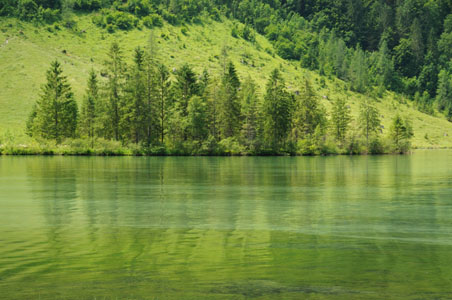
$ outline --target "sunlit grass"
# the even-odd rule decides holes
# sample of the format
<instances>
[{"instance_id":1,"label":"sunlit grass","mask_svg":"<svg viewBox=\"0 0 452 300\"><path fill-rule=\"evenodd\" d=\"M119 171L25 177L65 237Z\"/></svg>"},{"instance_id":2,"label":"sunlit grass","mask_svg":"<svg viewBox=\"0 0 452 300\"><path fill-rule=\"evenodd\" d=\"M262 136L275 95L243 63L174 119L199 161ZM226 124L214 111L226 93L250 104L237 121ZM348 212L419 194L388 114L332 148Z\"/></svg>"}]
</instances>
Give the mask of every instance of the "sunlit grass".
<instances>
[{"instance_id":1,"label":"sunlit grass","mask_svg":"<svg viewBox=\"0 0 452 300\"><path fill-rule=\"evenodd\" d=\"M93 24L90 16L79 15L74 17L77 21L78 32L61 27L57 29L52 26L36 26L9 18L1 18L0 25L0 142L11 139L16 143L29 142L29 138L24 133L24 124L32 105L40 93L40 86L45 82L45 72L54 58L60 60L78 101L82 99L89 70L93 68L99 72L107 56L108 49L112 41L117 40L123 49L126 60L130 62L133 49L137 46L146 46L152 31L144 27L128 31L120 31L110 34ZM317 73L301 68L298 62L288 62L271 53L275 52L270 43L263 37L258 34L255 44L231 36L232 21L226 20L219 22L204 20L202 24L184 25L188 29L185 35L181 30L183 27L166 25L162 28L153 29L153 35L157 41L159 57L172 71L188 61L198 73L207 68L213 77L221 73L222 63L221 49L226 46L228 50L228 58L234 62L241 78L251 76L260 86L263 93L268 74L275 68L280 68L284 75L288 88L292 91L298 90L304 78L309 78L327 108L335 97L347 97L356 120L359 103L370 96L349 92L346 83L333 78L321 77ZM409 117L412 122L414 130L413 147L452 147L452 125L439 114L434 117L417 111L409 100L392 93L386 93L383 98L374 98L376 105L380 111L385 134L388 130L391 118L398 112Z\"/></svg>"}]
</instances>

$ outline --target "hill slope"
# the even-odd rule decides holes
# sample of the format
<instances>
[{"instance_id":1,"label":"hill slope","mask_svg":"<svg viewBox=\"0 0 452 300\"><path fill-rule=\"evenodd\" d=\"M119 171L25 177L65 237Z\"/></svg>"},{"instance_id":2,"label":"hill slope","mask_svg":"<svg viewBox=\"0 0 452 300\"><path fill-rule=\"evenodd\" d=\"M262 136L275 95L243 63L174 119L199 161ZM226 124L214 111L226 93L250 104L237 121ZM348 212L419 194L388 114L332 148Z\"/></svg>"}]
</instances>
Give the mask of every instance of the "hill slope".
<instances>
[{"instance_id":1,"label":"hill slope","mask_svg":"<svg viewBox=\"0 0 452 300\"><path fill-rule=\"evenodd\" d=\"M39 27L10 18L0 19L0 113L0 138L13 135L17 143L27 139L24 133L25 121L40 91L40 86L45 82L45 73L51 61L56 58L60 60L72 86L77 101L81 101L90 69L100 70L111 42L117 40L121 46L128 61L134 48L139 45L146 46L151 34L151 30L145 28L128 31L121 31L111 34L93 24L90 16L82 15L75 17L80 30L76 32L65 28L57 29L45 26ZM321 77L317 73L301 68L297 62L287 61L273 54L274 50L270 42L260 35L256 35L256 43L251 43L231 36L232 21L227 20L220 22L205 20L202 24L186 25L187 33L182 31L180 26L165 25L152 31L158 44L160 59L167 64L170 69L177 68L185 62L189 62L197 72L206 67L214 77L220 73L222 48L227 45L229 58L236 66L241 79L250 76L260 85L262 92L272 68L280 67L289 89L293 91L298 89L305 77L309 78L327 108L331 107L329 102L336 97L347 97L352 108L353 114L357 114L359 103L369 96L350 92L344 82L334 78ZM412 121L415 135L413 141L414 147L452 147L452 124L439 115L435 117L424 114L414 109L412 104L401 96L393 93L386 93L382 99L375 99L376 105L381 112L383 125L388 128L390 120L396 112L409 116Z\"/></svg>"}]
</instances>

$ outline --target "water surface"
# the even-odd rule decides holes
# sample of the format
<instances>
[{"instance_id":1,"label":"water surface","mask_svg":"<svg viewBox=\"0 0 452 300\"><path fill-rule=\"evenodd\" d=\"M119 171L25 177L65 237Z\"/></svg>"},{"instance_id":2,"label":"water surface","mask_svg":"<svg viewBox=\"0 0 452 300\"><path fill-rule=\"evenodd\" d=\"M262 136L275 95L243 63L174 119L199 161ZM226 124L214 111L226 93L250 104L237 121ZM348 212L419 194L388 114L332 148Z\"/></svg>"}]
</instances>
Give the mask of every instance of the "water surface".
<instances>
[{"instance_id":1,"label":"water surface","mask_svg":"<svg viewBox=\"0 0 452 300\"><path fill-rule=\"evenodd\" d=\"M239 158L151 157L0 157L0 298L5 299L390 299L452 299L452 151L419 151L407 156L349 157L243 157Z\"/></svg>"}]
</instances>

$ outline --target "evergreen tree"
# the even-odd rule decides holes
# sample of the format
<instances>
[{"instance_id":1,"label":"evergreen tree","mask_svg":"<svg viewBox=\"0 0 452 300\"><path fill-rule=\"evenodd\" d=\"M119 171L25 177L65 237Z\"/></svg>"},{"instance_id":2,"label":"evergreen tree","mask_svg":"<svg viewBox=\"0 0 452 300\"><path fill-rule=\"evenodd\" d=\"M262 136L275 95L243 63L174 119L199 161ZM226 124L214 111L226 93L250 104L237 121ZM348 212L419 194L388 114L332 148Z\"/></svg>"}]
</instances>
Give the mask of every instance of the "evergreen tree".
<instances>
[{"instance_id":1,"label":"evergreen tree","mask_svg":"<svg viewBox=\"0 0 452 300\"><path fill-rule=\"evenodd\" d=\"M159 110L159 101L162 97L159 97L159 69L156 65L155 54L155 48L151 47L151 50L144 54L143 68L144 84L145 93L144 91L144 130L146 147L148 147L156 140L160 140L160 133Z\"/></svg>"},{"instance_id":2,"label":"evergreen tree","mask_svg":"<svg viewBox=\"0 0 452 300\"><path fill-rule=\"evenodd\" d=\"M33 136L40 136L47 139L54 139L59 143L62 139L75 137L77 123L78 109L70 86L66 77L62 73L61 64L57 61L53 61L46 75L47 79L47 83L42 88L42 94L36 105L36 110L31 113L36 117L31 121L33 124L32 128Z\"/></svg>"},{"instance_id":3,"label":"evergreen tree","mask_svg":"<svg viewBox=\"0 0 452 300\"><path fill-rule=\"evenodd\" d=\"M365 92L368 86L368 76L367 59L365 53L358 47L354 52L353 56L351 60L349 72L349 76L351 83L352 90L359 92Z\"/></svg>"},{"instance_id":4,"label":"evergreen tree","mask_svg":"<svg viewBox=\"0 0 452 300\"><path fill-rule=\"evenodd\" d=\"M120 136L120 124L121 118L120 105L123 95L125 65L124 67L122 52L118 43L113 41L108 54L109 60L105 63L108 71L107 90L107 103L106 108L108 117L104 125L107 130L109 137L113 137L115 140L119 140Z\"/></svg>"},{"instance_id":5,"label":"evergreen tree","mask_svg":"<svg viewBox=\"0 0 452 300\"><path fill-rule=\"evenodd\" d=\"M188 112L189 128L191 135L192 139L200 142L206 139L208 132L207 121L208 123L207 114L207 106L204 99L200 97L195 95L190 99L188 107Z\"/></svg>"},{"instance_id":6,"label":"evergreen tree","mask_svg":"<svg viewBox=\"0 0 452 300\"><path fill-rule=\"evenodd\" d=\"M89 76L86 92L83 103L81 108L80 125L80 130L82 134L88 137L91 141L91 147L94 147L94 139L98 125L98 118L99 110L98 106L99 96L98 82L96 73L91 69Z\"/></svg>"},{"instance_id":7,"label":"evergreen tree","mask_svg":"<svg viewBox=\"0 0 452 300\"><path fill-rule=\"evenodd\" d=\"M243 122L241 134L243 142L247 148L253 151L257 151L259 146L259 142L258 140L260 131L259 104L258 96L257 91L257 87L255 83L250 76L242 85L241 97L241 114L243 117Z\"/></svg>"},{"instance_id":8,"label":"evergreen tree","mask_svg":"<svg viewBox=\"0 0 452 300\"><path fill-rule=\"evenodd\" d=\"M369 148L369 137L373 134L377 134L380 127L380 122L379 113L376 107L372 105L367 101L363 101L360 106L359 116L358 123L359 121L359 126L363 134L366 138L366 144Z\"/></svg>"},{"instance_id":9,"label":"evergreen tree","mask_svg":"<svg viewBox=\"0 0 452 300\"><path fill-rule=\"evenodd\" d=\"M146 110L145 104L146 92L145 78L143 70L144 56L144 51L139 47L135 49L134 56L134 65L131 69L130 74L128 74L125 89L125 95L120 100L120 127L123 139L127 141L131 141L137 144L141 141L145 134Z\"/></svg>"},{"instance_id":10,"label":"evergreen tree","mask_svg":"<svg viewBox=\"0 0 452 300\"><path fill-rule=\"evenodd\" d=\"M222 79L222 84L221 88L222 94L219 110L219 128L222 139L223 138L233 137L237 132L237 129L240 128L240 103L238 100L238 89L240 85L240 82L236 73L235 67L232 63L228 63L227 71L224 75Z\"/></svg>"},{"instance_id":11,"label":"evergreen tree","mask_svg":"<svg viewBox=\"0 0 452 300\"><path fill-rule=\"evenodd\" d=\"M343 144L348 130L349 125L351 121L350 107L348 106L345 98L337 98L334 102L332 108L332 113L331 113L333 132L337 140Z\"/></svg>"},{"instance_id":12,"label":"evergreen tree","mask_svg":"<svg viewBox=\"0 0 452 300\"><path fill-rule=\"evenodd\" d=\"M198 95L199 88L195 72L192 69L188 64L184 64L181 69L176 72L176 81L174 86L176 91L176 95L177 99L176 100L178 104L181 111L182 116L187 116L187 112L188 102L190 98L194 95Z\"/></svg>"},{"instance_id":13,"label":"evergreen tree","mask_svg":"<svg viewBox=\"0 0 452 300\"><path fill-rule=\"evenodd\" d=\"M291 122L293 102L285 87L285 83L278 69L274 69L271 74L268 82L266 86L266 94L264 98L263 108L264 130L264 138L268 146L270 146L271 150L278 153L285 144L290 128Z\"/></svg>"},{"instance_id":14,"label":"evergreen tree","mask_svg":"<svg viewBox=\"0 0 452 300\"><path fill-rule=\"evenodd\" d=\"M297 140L300 138L310 138L315 132L317 127L325 128L324 127L326 124L326 113L319 100L315 94L309 81L306 80L302 91L298 97L296 97L296 105L294 117L294 127L293 131L295 139Z\"/></svg>"},{"instance_id":15,"label":"evergreen tree","mask_svg":"<svg viewBox=\"0 0 452 300\"><path fill-rule=\"evenodd\" d=\"M403 119L398 113L393 119L391 124L390 131L390 136L394 144L396 151L402 153L408 151L410 147L410 140L413 135L413 130L410 123L407 119Z\"/></svg>"},{"instance_id":16,"label":"evergreen tree","mask_svg":"<svg viewBox=\"0 0 452 300\"><path fill-rule=\"evenodd\" d=\"M445 111L452 107L452 77L448 74L446 70L442 70L439 74L438 86L437 91L437 95L436 100L437 98L438 109L441 111Z\"/></svg>"},{"instance_id":17,"label":"evergreen tree","mask_svg":"<svg viewBox=\"0 0 452 300\"><path fill-rule=\"evenodd\" d=\"M158 99L157 101L158 111L159 127L160 133L159 135L161 144L165 143L164 142L164 138L166 129L166 124L168 116L168 108L169 104L168 101L170 86L169 76L169 72L167 68L164 64L159 64L157 68L157 95Z\"/></svg>"}]
</instances>

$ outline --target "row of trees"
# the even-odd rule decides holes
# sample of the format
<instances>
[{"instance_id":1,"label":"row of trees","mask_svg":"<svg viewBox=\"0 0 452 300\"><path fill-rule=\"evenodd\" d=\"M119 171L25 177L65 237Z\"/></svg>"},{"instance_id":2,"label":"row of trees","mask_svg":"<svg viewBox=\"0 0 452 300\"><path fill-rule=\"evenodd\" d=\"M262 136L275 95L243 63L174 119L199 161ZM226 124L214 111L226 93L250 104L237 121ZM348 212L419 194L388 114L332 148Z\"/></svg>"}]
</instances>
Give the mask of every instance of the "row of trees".
<instances>
[{"instance_id":1,"label":"row of trees","mask_svg":"<svg viewBox=\"0 0 452 300\"><path fill-rule=\"evenodd\" d=\"M47 73L47 82L42 89L42 94L33 109L27 123L27 133L34 137L55 140L59 143L68 138L80 137L89 141L91 147L95 147L96 142L99 138L119 141L126 145L134 145L148 149L157 148L168 153L191 154L221 154L225 153L258 154L279 154L283 153L300 154L383 152L391 150L384 147L380 135L382 131L378 110L369 102L362 103L359 118L353 122L359 125L359 131L351 129L352 116L345 99L341 98L333 102L330 117L307 80L303 83L300 94L287 91L282 74L276 69L270 74L263 98L259 92L259 88L251 77L241 81L232 62L226 63L220 76L212 77L206 69L198 76L188 64L170 72L166 66L155 59L155 50L147 51L139 47L134 50L132 65L126 65L121 48L113 42L108 54L109 59L105 64L105 70L100 78L93 70L89 75L85 97L79 111L71 89L58 61L53 62ZM405 151L409 149L409 141L412 134L409 122L397 116L389 135L392 142L391 151Z\"/></svg>"}]
</instances>

